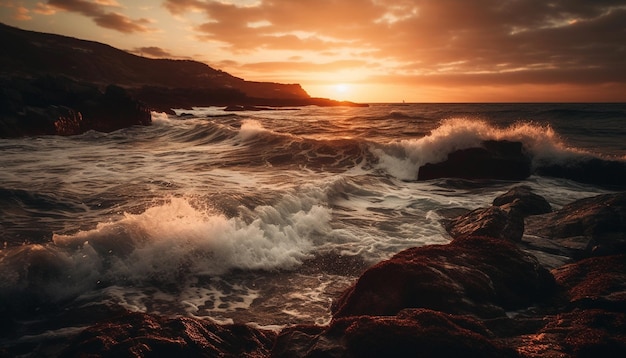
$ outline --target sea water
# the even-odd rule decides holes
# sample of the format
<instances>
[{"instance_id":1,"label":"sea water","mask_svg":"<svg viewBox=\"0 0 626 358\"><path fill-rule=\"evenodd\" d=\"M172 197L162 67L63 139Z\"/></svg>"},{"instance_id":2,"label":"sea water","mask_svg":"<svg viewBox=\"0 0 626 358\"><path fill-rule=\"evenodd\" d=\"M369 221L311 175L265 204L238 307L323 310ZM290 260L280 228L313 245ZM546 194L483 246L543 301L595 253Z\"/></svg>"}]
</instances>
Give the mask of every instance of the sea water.
<instances>
[{"instance_id":1,"label":"sea water","mask_svg":"<svg viewBox=\"0 0 626 358\"><path fill-rule=\"evenodd\" d=\"M331 301L347 288L365 268L408 247L447 243L450 239L440 223L447 209L487 207L496 196L519 184L527 185L557 208L579 198L610 192L611 188L579 183L565 178L533 176L521 181L441 179L417 182L419 166L444 160L450 152L479 145L486 139L521 141L534 162L568 162L587 156L616 161L626 161L626 104L374 104L367 107L306 107L234 113L215 107L176 111L176 115L154 113L151 127L134 127L110 133L91 132L71 137L47 136L0 140L0 312L21 326L22 340L52 334L69 334L96 321L84 312L101 312L97 319L122 309L171 316L190 316L222 323L239 322L273 329L299 323L323 324L329 321ZM60 316L58 312L82 312L62 323L32 324Z\"/></svg>"}]
</instances>

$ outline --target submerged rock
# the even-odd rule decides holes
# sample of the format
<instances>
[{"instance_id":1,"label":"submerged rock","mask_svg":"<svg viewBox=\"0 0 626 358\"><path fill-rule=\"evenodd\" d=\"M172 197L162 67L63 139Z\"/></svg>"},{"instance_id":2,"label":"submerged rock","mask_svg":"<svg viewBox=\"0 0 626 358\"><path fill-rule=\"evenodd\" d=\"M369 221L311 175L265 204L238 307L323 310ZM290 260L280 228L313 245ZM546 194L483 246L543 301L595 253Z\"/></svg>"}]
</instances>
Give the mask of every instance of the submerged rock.
<instances>
[{"instance_id":1,"label":"submerged rock","mask_svg":"<svg viewBox=\"0 0 626 358\"><path fill-rule=\"evenodd\" d=\"M579 182L609 187L622 188L626 187L626 161L608 160L597 158L580 158L580 159L560 164L555 163L539 165L535 171L538 175L569 179Z\"/></svg>"},{"instance_id":2,"label":"submerged rock","mask_svg":"<svg viewBox=\"0 0 626 358\"><path fill-rule=\"evenodd\" d=\"M487 140L482 142L482 147L458 150L450 153L445 161L438 163L428 163L418 169L418 180L427 180L439 178L488 179L515 180L522 180L531 175L531 159L525 152L521 142Z\"/></svg>"},{"instance_id":3,"label":"submerged rock","mask_svg":"<svg viewBox=\"0 0 626 358\"><path fill-rule=\"evenodd\" d=\"M547 270L540 266L535 258L521 251L514 245L506 241L484 237L466 237L445 245L434 245L409 249L403 251L365 271L354 285L344 292L333 306L334 318L363 315L394 315L406 308L426 308L454 314L470 314L480 317L495 317L504 315L504 311L526 307L538 302L550 295L555 286L553 277Z\"/></svg>"}]
</instances>

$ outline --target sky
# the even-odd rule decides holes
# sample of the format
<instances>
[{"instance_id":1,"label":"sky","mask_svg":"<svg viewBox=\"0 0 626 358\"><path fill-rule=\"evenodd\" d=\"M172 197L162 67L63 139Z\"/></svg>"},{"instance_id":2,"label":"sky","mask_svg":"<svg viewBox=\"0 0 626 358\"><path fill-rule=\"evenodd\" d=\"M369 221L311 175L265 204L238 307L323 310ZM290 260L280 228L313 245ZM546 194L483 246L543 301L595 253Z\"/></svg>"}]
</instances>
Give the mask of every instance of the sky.
<instances>
[{"instance_id":1,"label":"sky","mask_svg":"<svg viewBox=\"0 0 626 358\"><path fill-rule=\"evenodd\" d=\"M0 22L23 29L53 33L100 42L147 57L193 59L247 80L300 84L312 96L366 102L626 102L626 0L264 0L0 0Z\"/></svg>"}]
</instances>

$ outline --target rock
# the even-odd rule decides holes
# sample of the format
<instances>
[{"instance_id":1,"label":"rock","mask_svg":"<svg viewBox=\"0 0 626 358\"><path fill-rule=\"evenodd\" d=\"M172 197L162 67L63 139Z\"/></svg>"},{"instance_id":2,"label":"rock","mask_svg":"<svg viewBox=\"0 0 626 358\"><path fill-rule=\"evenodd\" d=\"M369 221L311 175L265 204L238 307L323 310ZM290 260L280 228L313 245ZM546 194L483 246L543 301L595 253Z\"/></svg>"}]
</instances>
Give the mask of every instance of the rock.
<instances>
[{"instance_id":1,"label":"rock","mask_svg":"<svg viewBox=\"0 0 626 358\"><path fill-rule=\"evenodd\" d=\"M569 204L557 211L549 214L528 217L526 221L526 229L524 241L529 241L536 250L545 247L546 251L560 254L577 259L588 257L621 254L626 253L626 192L612 194L607 194L579 200Z\"/></svg>"},{"instance_id":2,"label":"rock","mask_svg":"<svg viewBox=\"0 0 626 358\"><path fill-rule=\"evenodd\" d=\"M446 231L454 238L474 235L491 237L516 242L520 241L523 235L524 227L523 217L519 215L514 215L496 206L476 209L445 224Z\"/></svg>"},{"instance_id":3,"label":"rock","mask_svg":"<svg viewBox=\"0 0 626 358\"><path fill-rule=\"evenodd\" d=\"M551 212L551 206L544 198L536 194L532 193L531 188L527 186L519 186L511 189L506 193L494 199L493 206L486 208L480 208L461 215L451 220L444 220L443 224L449 234L454 238L465 236L487 236L517 242L521 241L524 231L524 218L530 215L543 214L541 213Z\"/></svg>"},{"instance_id":4,"label":"rock","mask_svg":"<svg viewBox=\"0 0 626 358\"><path fill-rule=\"evenodd\" d=\"M17 77L0 79L0 105L0 137L13 137L39 135L73 135L83 133L89 130L108 132L136 125L149 125L151 121L151 112L147 107L130 97L122 87L109 85L103 94L95 85L77 82L65 77L42 76L34 78L21 78Z\"/></svg>"},{"instance_id":5,"label":"rock","mask_svg":"<svg viewBox=\"0 0 626 358\"><path fill-rule=\"evenodd\" d=\"M580 159L562 164L541 164L536 168L535 173L539 175L569 179L579 182L622 189L626 187L626 161L606 160L598 158L580 158Z\"/></svg>"},{"instance_id":6,"label":"rock","mask_svg":"<svg viewBox=\"0 0 626 358\"><path fill-rule=\"evenodd\" d=\"M496 340L500 344L512 347L524 357L622 357L626 355L626 334L624 328L626 324L626 314L619 312L613 312L594 309L595 310L575 310L545 317L546 325L538 331L528 334Z\"/></svg>"},{"instance_id":7,"label":"rock","mask_svg":"<svg viewBox=\"0 0 626 358\"><path fill-rule=\"evenodd\" d=\"M568 298L571 304L580 308L599 308L617 311L626 312L626 255L614 255L603 257L593 257L560 267L552 271L559 286L566 290Z\"/></svg>"},{"instance_id":8,"label":"rock","mask_svg":"<svg viewBox=\"0 0 626 358\"><path fill-rule=\"evenodd\" d=\"M548 271L539 265L535 258L524 253L511 243L501 240L483 237L464 237L446 245L433 245L408 249L403 251L365 271L354 285L344 292L331 308L335 318L362 315L394 315L406 308L426 308L454 314L470 314L480 317L495 317L504 315L505 310L517 309L529 306L549 296L554 288L554 279Z\"/></svg>"},{"instance_id":9,"label":"rock","mask_svg":"<svg viewBox=\"0 0 626 358\"><path fill-rule=\"evenodd\" d=\"M83 357L87 356L110 357L136 357L155 356L172 357L178 356L207 357L261 357L269 355L275 336L274 332L258 330L241 324L221 325L185 317L168 319L146 314L129 312L125 314L97 324L85 330L72 340L67 348L61 353L59 357Z\"/></svg>"},{"instance_id":10,"label":"rock","mask_svg":"<svg viewBox=\"0 0 626 358\"><path fill-rule=\"evenodd\" d=\"M552 212L551 206L545 198L532 192L532 190L529 186L522 185L513 188L494 199L492 205L500 207L506 211L514 210L520 215L524 217L532 215L538 215Z\"/></svg>"},{"instance_id":11,"label":"rock","mask_svg":"<svg viewBox=\"0 0 626 358\"><path fill-rule=\"evenodd\" d=\"M448 154L447 160L440 163L428 163L418 169L418 180L427 180L439 178L487 179L514 180L522 180L531 175L531 159L525 152L521 142L487 140L482 142L482 147L458 150Z\"/></svg>"},{"instance_id":12,"label":"rock","mask_svg":"<svg viewBox=\"0 0 626 358\"><path fill-rule=\"evenodd\" d=\"M470 317L452 315L425 309L413 309L400 311L397 316L377 317L368 316L348 317L334 320L329 327L324 328L305 326L298 326L284 329L278 337L272 353L273 357L384 357L452 357L456 356L473 357L518 357L514 350L501 347L490 341L488 331L477 321Z\"/></svg>"}]
</instances>

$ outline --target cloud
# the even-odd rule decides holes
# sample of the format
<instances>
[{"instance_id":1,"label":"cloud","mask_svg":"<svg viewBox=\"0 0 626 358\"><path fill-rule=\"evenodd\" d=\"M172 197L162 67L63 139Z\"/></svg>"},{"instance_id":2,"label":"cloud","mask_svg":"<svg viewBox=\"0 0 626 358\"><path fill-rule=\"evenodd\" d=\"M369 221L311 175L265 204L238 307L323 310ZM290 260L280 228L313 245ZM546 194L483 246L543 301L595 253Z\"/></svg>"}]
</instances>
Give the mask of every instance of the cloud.
<instances>
[{"instance_id":1,"label":"cloud","mask_svg":"<svg viewBox=\"0 0 626 358\"><path fill-rule=\"evenodd\" d=\"M337 58L369 62L371 68L379 64L372 76L424 79L440 83L463 83L469 81L516 84L556 82L577 84L625 82L623 66L626 44L623 39L626 32L626 4L621 0L556 0L548 2L539 0L518 0L514 1L486 0L465 1L461 0L278 0L241 3L233 1L164 0L164 5L172 14L183 15L188 11L201 12L206 20L194 28L199 40L218 42L234 53L259 53L270 50L293 50L293 55L311 53L337 54ZM248 64L251 69L263 64ZM263 23L262 27L248 26ZM268 70L274 67L264 64ZM345 63L346 69L353 64Z\"/></svg>"},{"instance_id":2,"label":"cloud","mask_svg":"<svg viewBox=\"0 0 626 358\"><path fill-rule=\"evenodd\" d=\"M92 2L81 0L49 0L47 4L37 5L42 9L55 9L78 13L90 18L101 27L118 31L124 33L148 32L152 31L148 25L152 22L147 19L132 19L118 12L107 11L106 7L120 7L119 3L114 0L99 0Z\"/></svg>"},{"instance_id":3,"label":"cloud","mask_svg":"<svg viewBox=\"0 0 626 358\"><path fill-rule=\"evenodd\" d=\"M30 15L30 10L19 3L12 1L0 1L0 7L4 7L8 9L11 9L12 13L11 18L18 21L27 21L33 19Z\"/></svg>"},{"instance_id":4,"label":"cloud","mask_svg":"<svg viewBox=\"0 0 626 358\"><path fill-rule=\"evenodd\" d=\"M135 49L130 52L132 52L141 56L145 56L157 58L170 58L175 57L169 52L159 47L149 46L151 47L143 47L135 48Z\"/></svg>"}]
</instances>

